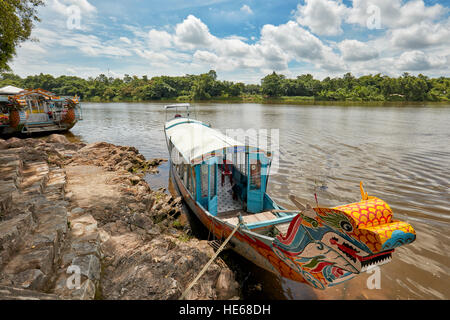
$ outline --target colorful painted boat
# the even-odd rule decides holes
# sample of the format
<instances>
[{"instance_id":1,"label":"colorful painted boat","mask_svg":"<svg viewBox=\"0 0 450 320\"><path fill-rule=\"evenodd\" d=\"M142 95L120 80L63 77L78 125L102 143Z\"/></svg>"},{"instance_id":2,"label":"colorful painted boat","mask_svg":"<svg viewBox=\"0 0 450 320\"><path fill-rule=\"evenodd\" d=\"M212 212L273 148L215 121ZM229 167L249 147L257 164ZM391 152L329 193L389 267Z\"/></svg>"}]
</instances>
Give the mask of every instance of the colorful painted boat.
<instances>
[{"instance_id":1,"label":"colorful painted boat","mask_svg":"<svg viewBox=\"0 0 450 320\"><path fill-rule=\"evenodd\" d=\"M397 247L414 241L416 237L414 229L410 224L394 219L392 210L387 203L380 199L368 196L361 187L362 201L333 208L303 206L293 196L291 198L300 210L288 210L276 204L266 192L272 155L255 146L245 145L213 129L207 124L190 118L188 110L186 118L177 113L175 118L167 121L164 128L170 157L170 170L176 186L186 203L199 219L219 241L225 240L240 223L241 225L231 240L231 248L260 267L280 276L296 281L307 283L316 288L322 289L339 284L372 267L381 265L391 261L393 252ZM184 107L189 110L189 104L168 106L165 110ZM220 174L226 173L225 179L219 179Z\"/></svg>"},{"instance_id":2,"label":"colorful painted boat","mask_svg":"<svg viewBox=\"0 0 450 320\"><path fill-rule=\"evenodd\" d=\"M82 112L78 97L63 97L57 96L45 90L39 89L33 90L22 90L18 93L12 94L4 94L0 95L0 134L23 133L31 134L37 132L66 131L72 128L78 121L82 120Z\"/></svg>"}]
</instances>

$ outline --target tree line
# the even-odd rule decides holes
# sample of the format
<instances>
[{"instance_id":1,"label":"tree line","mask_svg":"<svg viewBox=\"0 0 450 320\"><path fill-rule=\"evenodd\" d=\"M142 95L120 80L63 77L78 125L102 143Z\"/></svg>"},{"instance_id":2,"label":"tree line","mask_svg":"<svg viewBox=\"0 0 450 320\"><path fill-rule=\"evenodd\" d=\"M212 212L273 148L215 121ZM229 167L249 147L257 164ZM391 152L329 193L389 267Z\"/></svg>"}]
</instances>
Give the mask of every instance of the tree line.
<instances>
[{"instance_id":1,"label":"tree line","mask_svg":"<svg viewBox=\"0 0 450 320\"><path fill-rule=\"evenodd\" d=\"M268 75L261 80L261 84L248 84L217 80L217 73L213 70L207 73L198 75L189 75L172 77L168 76L158 76L150 79L146 76L140 77L126 75L122 78L108 77L104 74L86 79L74 76L62 76L56 77L46 74L23 77L10 73L0 73L0 87L11 85L28 89L39 88L50 91L58 95L78 96L84 101L141 101L164 100L191 101L220 99L249 100L256 97L261 101L265 99L273 100L286 97L303 97L307 100L330 101L450 101L450 77L430 78L423 75L414 76L406 73L399 77L394 78L379 74L362 76L358 78L349 73L341 77L332 78L328 77L322 80L317 80L311 74L301 75L294 79L290 79L281 74L273 73Z\"/></svg>"}]
</instances>

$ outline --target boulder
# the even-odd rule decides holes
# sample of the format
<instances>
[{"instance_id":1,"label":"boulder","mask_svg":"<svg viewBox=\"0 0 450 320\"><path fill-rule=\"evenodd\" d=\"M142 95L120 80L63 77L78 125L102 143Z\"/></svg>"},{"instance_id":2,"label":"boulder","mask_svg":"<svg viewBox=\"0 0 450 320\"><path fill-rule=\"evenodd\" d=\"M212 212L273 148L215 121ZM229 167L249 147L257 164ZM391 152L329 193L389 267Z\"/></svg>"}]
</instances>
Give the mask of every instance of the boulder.
<instances>
[{"instance_id":1,"label":"boulder","mask_svg":"<svg viewBox=\"0 0 450 320\"><path fill-rule=\"evenodd\" d=\"M227 300L239 295L239 284L236 282L234 274L231 270L227 269L222 269L216 283L215 289L216 287L217 295L218 299L223 300Z\"/></svg>"},{"instance_id":2,"label":"boulder","mask_svg":"<svg viewBox=\"0 0 450 320\"><path fill-rule=\"evenodd\" d=\"M45 290L46 283L48 278L41 270L37 269L31 269L20 273L14 276L14 281L13 279L14 284L19 286L25 289L38 290Z\"/></svg>"},{"instance_id":3,"label":"boulder","mask_svg":"<svg viewBox=\"0 0 450 320\"><path fill-rule=\"evenodd\" d=\"M47 141L50 143L66 144L70 144L70 142L64 135L56 134L51 134Z\"/></svg>"},{"instance_id":4,"label":"boulder","mask_svg":"<svg viewBox=\"0 0 450 320\"><path fill-rule=\"evenodd\" d=\"M4 150L8 148L8 144L5 140L1 139L0 140L0 150Z\"/></svg>"},{"instance_id":5,"label":"boulder","mask_svg":"<svg viewBox=\"0 0 450 320\"><path fill-rule=\"evenodd\" d=\"M20 148L25 146L25 140L20 139L15 137L12 137L6 141L8 145L8 148Z\"/></svg>"},{"instance_id":6,"label":"boulder","mask_svg":"<svg viewBox=\"0 0 450 320\"><path fill-rule=\"evenodd\" d=\"M134 213L131 218L131 224L132 224L140 228L148 231L149 230L153 227L153 221L149 217L142 213Z\"/></svg>"},{"instance_id":7,"label":"boulder","mask_svg":"<svg viewBox=\"0 0 450 320\"><path fill-rule=\"evenodd\" d=\"M86 281L81 284L81 288L80 289L73 292L71 296L75 299L84 300L92 300L95 298L96 290L96 286L95 284L92 280L88 279Z\"/></svg>"},{"instance_id":8,"label":"boulder","mask_svg":"<svg viewBox=\"0 0 450 320\"><path fill-rule=\"evenodd\" d=\"M36 250L30 249L20 253L11 260L4 269L3 272L6 274L17 274L25 271L31 269L38 269L42 271L45 275L51 275L53 269L53 265L54 251L53 247L48 247L42 249Z\"/></svg>"},{"instance_id":9,"label":"boulder","mask_svg":"<svg viewBox=\"0 0 450 320\"><path fill-rule=\"evenodd\" d=\"M161 232L161 227L158 225L154 225L154 227L153 227L147 231L148 234L153 236L157 236L161 234L162 230Z\"/></svg>"},{"instance_id":10,"label":"boulder","mask_svg":"<svg viewBox=\"0 0 450 320\"><path fill-rule=\"evenodd\" d=\"M181 213L178 219L179 222L181 227L183 228L189 225L189 222L186 214L182 213L182 215Z\"/></svg>"},{"instance_id":11,"label":"boulder","mask_svg":"<svg viewBox=\"0 0 450 320\"><path fill-rule=\"evenodd\" d=\"M100 280L100 276L101 270L100 261L98 257L94 255L89 255L85 256L81 256L76 258L72 261L72 266L80 268L81 275L84 276L93 281L98 281Z\"/></svg>"},{"instance_id":12,"label":"boulder","mask_svg":"<svg viewBox=\"0 0 450 320\"><path fill-rule=\"evenodd\" d=\"M14 252L15 252L23 245L26 234L33 230L34 226L33 218L31 212L26 214L22 214L12 219L4 221L0 223L0 248L2 248L0 251L0 260L4 263L8 261L11 257Z\"/></svg>"},{"instance_id":13,"label":"boulder","mask_svg":"<svg viewBox=\"0 0 450 320\"><path fill-rule=\"evenodd\" d=\"M4 286L0 286L0 300L59 300L58 296L54 294L49 294L38 292L33 290L17 288L10 287Z\"/></svg>"},{"instance_id":14,"label":"boulder","mask_svg":"<svg viewBox=\"0 0 450 320\"><path fill-rule=\"evenodd\" d=\"M136 175L134 175L130 177L130 180L133 185L136 185L141 182L142 179L140 179L142 178Z\"/></svg>"}]
</instances>

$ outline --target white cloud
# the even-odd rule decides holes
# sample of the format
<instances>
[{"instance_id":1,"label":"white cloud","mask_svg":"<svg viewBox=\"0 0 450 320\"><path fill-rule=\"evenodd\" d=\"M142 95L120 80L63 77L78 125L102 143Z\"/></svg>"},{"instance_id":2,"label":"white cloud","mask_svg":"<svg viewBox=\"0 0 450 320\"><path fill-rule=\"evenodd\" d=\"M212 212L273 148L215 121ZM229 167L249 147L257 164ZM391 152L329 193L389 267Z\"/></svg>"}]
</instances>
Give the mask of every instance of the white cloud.
<instances>
[{"instance_id":1,"label":"white cloud","mask_svg":"<svg viewBox=\"0 0 450 320\"><path fill-rule=\"evenodd\" d=\"M122 37L118 38L121 39L119 40L127 44L131 44L132 43L130 39L126 37Z\"/></svg>"},{"instance_id":2,"label":"white cloud","mask_svg":"<svg viewBox=\"0 0 450 320\"><path fill-rule=\"evenodd\" d=\"M433 21L441 17L448 10L439 4L431 6L426 6L423 0L413 0L406 2L399 0L379 0L375 1L359 0L353 0L352 6L347 19L346 22L358 24L366 28L369 17L373 14L368 10L369 6L374 5L380 9L381 27L394 28L404 27L423 22L424 21Z\"/></svg>"},{"instance_id":3,"label":"white cloud","mask_svg":"<svg viewBox=\"0 0 450 320\"><path fill-rule=\"evenodd\" d=\"M240 10L245 13L248 14L253 14L253 10L249 7L251 6L245 4L245 5L242 6Z\"/></svg>"},{"instance_id":4,"label":"white cloud","mask_svg":"<svg viewBox=\"0 0 450 320\"><path fill-rule=\"evenodd\" d=\"M55 20L46 19L34 29L32 37L38 38L40 42L25 42L18 50L18 57L12 65L20 72L36 73L39 68L51 71L61 68L63 74L72 66L55 63L50 66L45 62L66 54L81 53L71 70L80 70L91 65L90 57L102 57L108 65L115 66L124 73L153 74L157 72L170 75L199 73L214 69L224 74L233 75L229 79L258 79L272 71L282 72L288 76L295 76L299 73L311 73L322 77L340 75L349 71L357 75L371 73L400 74L405 71L428 71L428 74L449 75L450 18L443 19L437 9L443 9L440 5L427 6L420 0L413 0L408 2L380 0L375 3L380 6L383 30L371 35L370 41L359 41L344 35L339 42L322 39L320 35L330 36L340 34L344 23L366 27L365 1L353 0L353 6L346 7L341 0L308 0L296 10L295 20L278 25L262 25L259 37L254 35L248 38L238 35L217 36L212 34L208 26L198 17L191 15L172 26L146 27L123 25L120 35L110 30L108 25L101 25L100 16L83 20L83 31L57 27L64 25L65 15L55 15ZM53 15L55 10L64 10L70 5L78 3L94 16L98 10L87 1L69 0L51 0L52 7L44 11L48 16ZM231 18L247 17L250 11L245 6L232 12ZM358 32L357 36L367 36L366 29L355 28L351 34ZM85 69L83 75L95 69ZM212 18L219 14L212 10ZM106 20L110 23L111 19L106 15Z\"/></svg>"},{"instance_id":5,"label":"white cloud","mask_svg":"<svg viewBox=\"0 0 450 320\"><path fill-rule=\"evenodd\" d=\"M344 60L351 61L365 61L377 58L379 56L378 51L374 48L370 46L365 43L355 40L344 40L338 44L338 46L342 54Z\"/></svg>"},{"instance_id":6,"label":"white cloud","mask_svg":"<svg viewBox=\"0 0 450 320\"><path fill-rule=\"evenodd\" d=\"M208 27L199 19L193 15L189 15L184 21L176 26L176 42L181 45L186 45L191 48L200 47L207 47L213 42L214 38L210 33Z\"/></svg>"},{"instance_id":7,"label":"white cloud","mask_svg":"<svg viewBox=\"0 0 450 320\"><path fill-rule=\"evenodd\" d=\"M40 45L39 43L33 42L26 42L20 45L21 50L25 50L31 52L33 52L39 54L43 54L47 53L47 50Z\"/></svg>"},{"instance_id":8,"label":"white cloud","mask_svg":"<svg viewBox=\"0 0 450 320\"><path fill-rule=\"evenodd\" d=\"M314 33L320 35L333 36L342 34L342 23L357 24L366 29L370 20L374 17L380 20L379 23L381 28L387 28L391 29L407 27L424 22L433 22L443 17L448 12L448 8L438 4L427 6L423 0L412 0L408 1L396 0L379 0L375 1L363 0L352 0L352 5L347 7L341 0L305 0L305 5L298 5L296 13L297 22L302 25L307 27ZM377 11L372 11L373 7Z\"/></svg>"},{"instance_id":9,"label":"white cloud","mask_svg":"<svg viewBox=\"0 0 450 320\"><path fill-rule=\"evenodd\" d=\"M305 0L305 5L298 5L297 12L297 22L302 25L307 27L314 33L320 35L329 35L327 36L337 35L342 33L341 24L347 10L347 8L341 1L327 0Z\"/></svg>"},{"instance_id":10,"label":"white cloud","mask_svg":"<svg viewBox=\"0 0 450 320\"><path fill-rule=\"evenodd\" d=\"M433 24L424 22L407 27L393 30L390 33L391 43L397 47L407 49L422 49L433 46L446 45L450 44L450 19L445 23L439 23Z\"/></svg>"},{"instance_id":11,"label":"white cloud","mask_svg":"<svg viewBox=\"0 0 450 320\"><path fill-rule=\"evenodd\" d=\"M129 45L131 42L127 37L120 37L118 42L117 40L104 41L94 35L87 35L83 33L72 32L71 30L61 30L58 32L43 28L36 28L33 32L32 36L38 38L40 42L25 42L22 46L22 51L30 52L39 50L42 53L50 53L56 49L60 49L68 47L78 50L87 56L92 57L104 56L115 57L132 56L131 52L126 48L122 46L121 42Z\"/></svg>"},{"instance_id":12,"label":"white cloud","mask_svg":"<svg viewBox=\"0 0 450 320\"><path fill-rule=\"evenodd\" d=\"M80 9L80 13L81 15L86 14L90 15L96 13L97 11L96 7L91 4L86 0L61 0L62 2L58 0L49 0L45 2L48 7L53 10L61 14L66 16L70 15L72 11L70 10L71 6L75 6L79 8Z\"/></svg>"},{"instance_id":13,"label":"white cloud","mask_svg":"<svg viewBox=\"0 0 450 320\"><path fill-rule=\"evenodd\" d=\"M153 29L151 30L150 30L148 35L149 39L149 43L152 48L157 48L155 49L163 48L167 48L172 46L173 38L172 40L172 35L165 31L160 31Z\"/></svg>"},{"instance_id":14,"label":"white cloud","mask_svg":"<svg viewBox=\"0 0 450 320\"><path fill-rule=\"evenodd\" d=\"M67 1L73 4L71 5L75 5L79 7L80 7L82 13L93 13L97 12L97 11L96 7L91 4L86 0L69 0Z\"/></svg>"},{"instance_id":15,"label":"white cloud","mask_svg":"<svg viewBox=\"0 0 450 320\"><path fill-rule=\"evenodd\" d=\"M162 53L146 50L135 49L134 51L141 57L151 61L154 62L168 62L169 60L169 58L165 55Z\"/></svg>"},{"instance_id":16,"label":"white cloud","mask_svg":"<svg viewBox=\"0 0 450 320\"><path fill-rule=\"evenodd\" d=\"M416 51L411 51L403 53L400 57L398 61L398 69L405 71L424 71L436 68L443 67L448 64L448 57L432 55L425 54L423 51L415 50Z\"/></svg>"},{"instance_id":17,"label":"white cloud","mask_svg":"<svg viewBox=\"0 0 450 320\"><path fill-rule=\"evenodd\" d=\"M261 42L266 45L271 44L276 44L284 52L289 54L290 58L299 61L305 61L314 63L328 70L343 70L344 66L339 56L334 53L331 48L327 46L318 38L306 30L300 27L297 23L291 21L286 24L278 26L268 25L264 26L262 32Z\"/></svg>"}]
</instances>

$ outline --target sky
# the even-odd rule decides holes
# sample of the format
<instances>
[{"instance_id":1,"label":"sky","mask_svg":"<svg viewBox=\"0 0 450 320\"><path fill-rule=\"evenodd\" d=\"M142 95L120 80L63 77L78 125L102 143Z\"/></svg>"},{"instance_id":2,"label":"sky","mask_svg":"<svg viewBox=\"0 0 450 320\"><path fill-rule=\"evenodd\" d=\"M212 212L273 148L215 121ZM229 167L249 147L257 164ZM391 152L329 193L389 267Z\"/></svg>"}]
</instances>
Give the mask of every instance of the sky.
<instances>
[{"instance_id":1,"label":"sky","mask_svg":"<svg viewBox=\"0 0 450 320\"><path fill-rule=\"evenodd\" d=\"M162 75L173 76L204 73L216 69L219 79L247 83L260 83L261 78L274 71L292 78L309 73L320 79L341 76L349 71L357 76L380 73L396 77L406 72L413 74L421 73L431 77L450 76L450 0L188 0L149 1L145 0L45 0L45 5L37 11L42 21L35 24L31 40L23 43L17 50L17 55L11 63L12 71L21 76L38 74L71 75L87 78L103 74L113 77L122 77L126 74L151 77Z\"/></svg>"}]
</instances>

